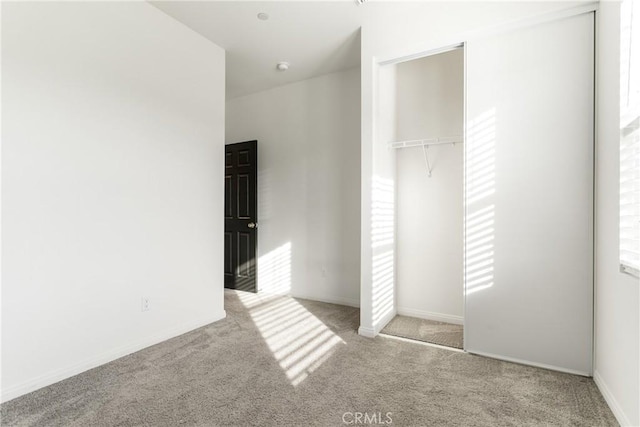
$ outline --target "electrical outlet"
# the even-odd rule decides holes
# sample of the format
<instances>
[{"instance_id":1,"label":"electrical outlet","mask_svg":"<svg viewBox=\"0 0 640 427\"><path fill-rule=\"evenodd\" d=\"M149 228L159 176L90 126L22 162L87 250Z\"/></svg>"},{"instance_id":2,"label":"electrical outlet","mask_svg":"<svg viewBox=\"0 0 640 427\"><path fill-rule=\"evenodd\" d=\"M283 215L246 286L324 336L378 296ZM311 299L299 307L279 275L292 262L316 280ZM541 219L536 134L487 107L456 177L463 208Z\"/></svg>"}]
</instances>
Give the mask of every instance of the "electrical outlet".
<instances>
[{"instance_id":1,"label":"electrical outlet","mask_svg":"<svg viewBox=\"0 0 640 427\"><path fill-rule=\"evenodd\" d=\"M142 297L141 311L143 312L151 310L150 309L150 299L147 297Z\"/></svg>"}]
</instances>

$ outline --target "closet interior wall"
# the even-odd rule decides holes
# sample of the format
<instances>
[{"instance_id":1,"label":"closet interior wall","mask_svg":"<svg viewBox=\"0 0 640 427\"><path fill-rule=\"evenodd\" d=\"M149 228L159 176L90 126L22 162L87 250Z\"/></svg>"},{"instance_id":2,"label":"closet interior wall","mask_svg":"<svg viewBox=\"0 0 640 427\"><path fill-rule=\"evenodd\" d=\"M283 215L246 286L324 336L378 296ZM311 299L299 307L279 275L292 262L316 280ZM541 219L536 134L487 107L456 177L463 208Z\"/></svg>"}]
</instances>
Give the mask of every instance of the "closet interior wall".
<instances>
[{"instance_id":1,"label":"closet interior wall","mask_svg":"<svg viewBox=\"0 0 640 427\"><path fill-rule=\"evenodd\" d=\"M430 146L427 150L432 171L430 178L421 147L396 149L396 207L397 223L396 258L397 278L396 293L398 314L453 323L463 322L463 144ZM458 136L462 137L464 114L464 54L462 48L398 64L396 72L396 118L395 135L397 141Z\"/></svg>"}]
</instances>

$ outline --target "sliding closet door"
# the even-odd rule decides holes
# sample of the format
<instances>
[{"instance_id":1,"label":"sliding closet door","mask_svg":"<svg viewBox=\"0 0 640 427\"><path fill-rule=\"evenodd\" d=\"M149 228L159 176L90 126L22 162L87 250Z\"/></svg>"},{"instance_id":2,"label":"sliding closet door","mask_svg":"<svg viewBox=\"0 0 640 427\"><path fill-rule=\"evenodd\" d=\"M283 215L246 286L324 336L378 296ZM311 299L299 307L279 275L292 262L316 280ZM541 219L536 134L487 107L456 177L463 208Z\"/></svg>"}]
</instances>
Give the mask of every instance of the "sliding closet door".
<instances>
[{"instance_id":1,"label":"sliding closet door","mask_svg":"<svg viewBox=\"0 0 640 427\"><path fill-rule=\"evenodd\" d=\"M467 44L467 110L465 248L465 347L467 351L586 375L591 374L593 282L593 197L594 15L589 13L491 36Z\"/></svg>"}]
</instances>

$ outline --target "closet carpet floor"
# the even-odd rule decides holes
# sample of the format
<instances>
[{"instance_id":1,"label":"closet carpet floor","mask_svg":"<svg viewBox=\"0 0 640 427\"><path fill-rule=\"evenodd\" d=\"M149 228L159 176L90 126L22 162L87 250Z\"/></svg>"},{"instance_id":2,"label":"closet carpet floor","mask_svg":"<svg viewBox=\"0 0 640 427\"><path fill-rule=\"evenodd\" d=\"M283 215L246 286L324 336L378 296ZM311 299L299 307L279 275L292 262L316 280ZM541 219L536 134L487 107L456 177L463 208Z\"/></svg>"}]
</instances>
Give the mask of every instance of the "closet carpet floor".
<instances>
[{"instance_id":1,"label":"closet carpet floor","mask_svg":"<svg viewBox=\"0 0 640 427\"><path fill-rule=\"evenodd\" d=\"M381 336L371 339L358 336L359 310L354 308L296 299L225 291L227 318L0 405L2 426L337 426L363 424L418 426L617 426L617 422L591 379L472 355Z\"/></svg>"},{"instance_id":2,"label":"closet carpet floor","mask_svg":"<svg viewBox=\"0 0 640 427\"><path fill-rule=\"evenodd\" d=\"M459 325L403 316L396 316L382 329L381 333L421 341L459 349L463 349L463 326Z\"/></svg>"}]
</instances>

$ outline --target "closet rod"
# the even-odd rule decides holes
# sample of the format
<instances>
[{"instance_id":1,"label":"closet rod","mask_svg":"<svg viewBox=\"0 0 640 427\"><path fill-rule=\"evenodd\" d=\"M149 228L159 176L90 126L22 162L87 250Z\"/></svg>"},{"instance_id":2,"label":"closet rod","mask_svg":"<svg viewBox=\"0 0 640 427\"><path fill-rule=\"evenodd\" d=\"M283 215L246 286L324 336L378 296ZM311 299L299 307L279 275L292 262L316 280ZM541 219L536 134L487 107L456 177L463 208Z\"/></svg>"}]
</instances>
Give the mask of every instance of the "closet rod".
<instances>
[{"instance_id":1,"label":"closet rod","mask_svg":"<svg viewBox=\"0 0 640 427\"><path fill-rule=\"evenodd\" d=\"M415 147L419 146L422 147L428 177L431 178L432 174L432 168L427 151L430 146L448 144L462 143L462 137L457 136L455 137L448 137L424 139L390 142L388 145L389 148L400 148Z\"/></svg>"}]
</instances>

